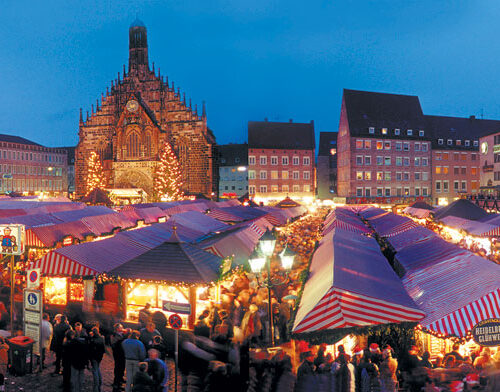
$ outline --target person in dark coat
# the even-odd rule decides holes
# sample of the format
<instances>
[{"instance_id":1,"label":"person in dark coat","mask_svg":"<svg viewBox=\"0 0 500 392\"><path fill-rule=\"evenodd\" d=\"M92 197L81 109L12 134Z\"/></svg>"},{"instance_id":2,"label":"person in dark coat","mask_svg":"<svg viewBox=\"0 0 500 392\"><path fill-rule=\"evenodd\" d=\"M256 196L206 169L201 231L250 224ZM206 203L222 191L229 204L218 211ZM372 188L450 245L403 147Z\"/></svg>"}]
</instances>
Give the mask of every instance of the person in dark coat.
<instances>
[{"instance_id":1,"label":"person in dark coat","mask_svg":"<svg viewBox=\"0 0 500 392\"><path fill-rule=\"evenodd\" d=\"M210 336L210 328L207 322L207 318L210 314L209 310L204 310L200 316L199 315L198 320L196 323L194 327L193 333L197 336L203 336L209 338Z\"/></svg>"},{"instance_id":2,"label":"person in dark coat","mask_svg":"<svg viewBox=\"0 0 500 392\"><path fill-rule=\"evenodd\" d=\"M140 329L140 335L139 339L144 345L147 352L150 348L154 348L154 337L156 336L160 336L161 338L160 332L155 328L155 324L152 322L148 322L145 328Z\"/></svg>"},{"instance_id":3,"label":"person in dark coat","mask_svg":"<svg viewBox=\"0 0 500 392\"><path fill-rule=\"evenodd\" d=\"M89 340L89 357L91 364L92 368L93 380L93 392L101 392L102 381L102 377L100 368L100 364L102 360L103 356L105 352L105 346L104 337L100 335L98 327L93 327L90 333Z\"/></svg>"},{"instance_id":4,"label":"person in dark coat","mask_svg":"<svg viewBox=\"0 0 500 392\"><path fill-rule=\"evenodd\" d=\"M54 327L53 340L53 350L56 354L56 358L54 374L59 374L61 371L61 365L63 349L63 342L66 336L66 332L71 328L65 316L62 314Z\"/></svg>"},{"instance_id":5,"label":"person in dark coat","mask_svg":"<svg viewBox=\"0 0 500 392\"><path fill-rule=\"evenodd\" d=\"M145 362L140 362L138 366L138 370L135 374L133 379L133 383L132 392L154 392L154 382L148 374L147 372L148 368L148 364Z\"/></svg>"},{"instance_id":6,"label":"person in dark coat","mask_svg":"<svg viewBox=\"0 0 500 392\"><path fill-rule=\"evenodd\" d=\"M125 381L124 379L125 367L125 358L123 348L121 344L125 338L125 332L121 324L118 323L114 325L114 330L110 338L110 342L112 350L114 362L114 380L112 386L114 391L119 391L121 386Z\"/></svg>"},{"instance_id":7,"label":"person in dark coat","mask_svg":"<svg viewBox=\"0 0 500 392\"><path fill-rule=\"evenodd\" d=\"M310 350L305 352L301 353L301 357L302 363L299 367L297 371L297 382L295 390L297 392L313 391L317 390L317 382L314 361L314 355Z\"/></svg>"},{"instance_id":8,"label":"person in dark coat","mask_svg":"<svg viewBox=\"0 0 500 392\"><path fill-rule=\"evenodd\" d=\"M68 329L63 340L61 352L61 356L63 380L63 392L71 392L71 354L70 345L75 335L74 331L72 329Z\"/></svg>"},{"instance_id":9,"label":"person in dark coat","mask_svg":"<svg viewBox=\"0 0 500 392\"><path fill-rule=\"evenodd\" d=\"M67 348L71 363L71 376L72 392L82 392L84 383L84 372L86 367L88 367L89 359L88 344L81 338L76 338L76 332L74 336L69 343Z\"/></svg>"}]
</instances>

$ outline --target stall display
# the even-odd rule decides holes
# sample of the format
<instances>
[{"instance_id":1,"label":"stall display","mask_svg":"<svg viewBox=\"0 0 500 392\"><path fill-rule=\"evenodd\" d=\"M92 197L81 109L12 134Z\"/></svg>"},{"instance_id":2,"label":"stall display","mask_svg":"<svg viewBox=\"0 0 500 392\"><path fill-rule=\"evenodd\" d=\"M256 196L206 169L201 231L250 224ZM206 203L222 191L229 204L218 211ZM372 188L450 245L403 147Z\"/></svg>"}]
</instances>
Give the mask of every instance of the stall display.
<instances>
[{"instance_id":1,"label":"stall display","mask_svg":"<svg viewBox=\"0 0 500 392\"><path fill-rule=\"evenodd\" d=\"M68 278L60 278L54 277L48 278L47 276L44 280L44 294L45 302L50 305L67 305L67 300L68 282Z\"/></svg>"}]
</instances>

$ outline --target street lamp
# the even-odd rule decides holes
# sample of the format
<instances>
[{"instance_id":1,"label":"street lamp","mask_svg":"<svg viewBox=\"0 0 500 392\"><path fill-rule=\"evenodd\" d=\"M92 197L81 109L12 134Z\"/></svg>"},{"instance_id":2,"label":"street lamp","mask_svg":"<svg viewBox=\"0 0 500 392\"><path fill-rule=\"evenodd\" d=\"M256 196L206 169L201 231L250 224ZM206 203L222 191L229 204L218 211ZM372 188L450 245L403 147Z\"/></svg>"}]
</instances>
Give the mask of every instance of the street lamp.
<instances>
[{"instance_id":1,"label":"street lamp","mask_svg":"<svg viewBox=\"0 0 500 392\"><path fill-rule=\"evenodd\" d=\"M282 265L285 270L285 275L281 280L271 277L271 258L273 254L276 242L276 238L274 232L267 230L265 234L260 239L258 247L260 251L255 250L249 258L249 262L251 270L256 276L259 287L265 287L268 291L268 304L269 332L271 337L270 341L273 347L275 343L274 336L274 325L271 296L271 288L280 285L287 283L288 279L288 273L291 269L294 259L294 254L286 247L280 255ZM259 279L259 276L264 270L265 267L267 275L266 278L262 283Z\"/></svg>"}]
</instances>

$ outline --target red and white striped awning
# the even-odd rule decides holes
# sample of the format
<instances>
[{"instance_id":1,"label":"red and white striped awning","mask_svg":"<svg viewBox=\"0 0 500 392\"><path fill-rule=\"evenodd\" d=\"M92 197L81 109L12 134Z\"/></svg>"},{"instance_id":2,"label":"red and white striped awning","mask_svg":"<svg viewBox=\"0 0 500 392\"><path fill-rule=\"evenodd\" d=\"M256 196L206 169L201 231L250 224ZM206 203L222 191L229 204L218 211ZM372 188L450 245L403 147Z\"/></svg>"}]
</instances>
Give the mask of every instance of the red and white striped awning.
<instances>
[{"instance_id":1,"label":"red and white striped awning","mask_svg":"<svg viewBox=\"0 0 500 392\"><path fill-rule=\"evenodd\" d=\"M25 234L26 236L26 247L37 247L42 248L47 246L36 236L36 235L31 229L27 229Z\"/></svg>"},{"instance_id":2,"label":"red and white striped awning","mask_svg":"<svg viewBox=\"0 0 500 392\"><path fill-rule=\"evenodd\" d=\"M465 337L477 323L486 319L493 318L500 318L500 288L494 291L443 317L427 326L426 327L431 330L444 335L452 335L461 337Z\"/></svg>"},{"instance_id":3,"label":"red and white striped awning","mask_svg":"<svg viewBox=\"0 0 500 392\"><path fill-rule=\"evenodd\" d=\"M414 308L399 305L373 297L358 294L344 290L332 287L324 297L320 300L316 306L294 329L294 333L310 332L325 329L344 328L391 323L418 321L424 316L423 312Z\"/></svg>"},{"instance_id":4,"label":"red and white striped awning","mask_svg":"<svg viewBox=\"0 0 500 392\"><path fill-rule=\"evenodd\" d=\"M43 257L32 264L32 268L40 268L41 274L47 276L68 276L77 275L81 276L96 275L97 272L61 254L60 254L55 250L48 253Z\"/></svg>"}]
</instances>

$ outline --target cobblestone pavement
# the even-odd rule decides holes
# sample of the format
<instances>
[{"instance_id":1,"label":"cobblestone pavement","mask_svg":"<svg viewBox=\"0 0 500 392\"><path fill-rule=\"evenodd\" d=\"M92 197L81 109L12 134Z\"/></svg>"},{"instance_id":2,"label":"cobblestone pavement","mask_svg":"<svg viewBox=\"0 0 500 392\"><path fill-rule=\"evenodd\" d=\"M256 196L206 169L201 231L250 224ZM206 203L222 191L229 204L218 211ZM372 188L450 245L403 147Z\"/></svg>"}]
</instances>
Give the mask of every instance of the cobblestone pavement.
<instances>
[{"instance_id":1,"label":"cobblestone pavement","mask_svg":"<svg viewBox=\"0 0 500 392\"><path fill-rule=\"evenodd\" d=\"M54 367L53 363L55 358L52 352L46 360L48 367L41 372L36 372L23 376L17 377L7 374L5 382L5 391L10 392L16 392L20 391L31 392L57 392L62 391L62 375L53 376ZM102 392L112 392L113 372L114 362L111 355L105 354L101 366L101 371L103 379ZM174 364L172 360L167 360L167 365L169 369L170 378L168 392L174 392ZM92 392L92 375L90 370L85 370L85 379L83 392Z\"/></svg>"}]
</instances>

